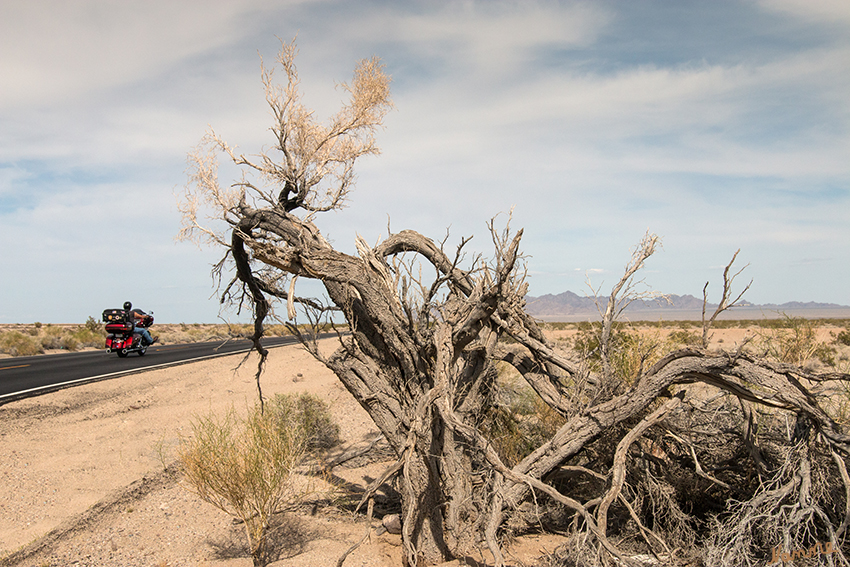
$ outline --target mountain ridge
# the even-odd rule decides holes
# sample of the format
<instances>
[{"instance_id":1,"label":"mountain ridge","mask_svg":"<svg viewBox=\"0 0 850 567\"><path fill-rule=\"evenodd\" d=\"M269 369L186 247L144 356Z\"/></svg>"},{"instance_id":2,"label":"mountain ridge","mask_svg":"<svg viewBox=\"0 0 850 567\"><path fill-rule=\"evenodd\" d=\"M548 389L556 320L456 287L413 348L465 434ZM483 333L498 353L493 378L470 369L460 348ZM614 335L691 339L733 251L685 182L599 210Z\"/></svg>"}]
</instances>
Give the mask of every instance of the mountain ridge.
<instances>
[{"instance_id":1,"label":"mountain ridge","mask_svg":"<svg viewBox=\"0 0 850 567\"><path fill-rule=\"evenodd\" d=\"M593 297L581 296L571 291L566 291L556 295L548 294L537 296L526 296L526 311L532 316L545 319L561 317L574 317L600 316L600 310L604 310L608 300L608 296ZM688 294L682 295L669 294L663 298L648 301L638 300L631 303L624 311L624 315L656 314L660 316L667 314L702 314L703 300ZM756 304L745 302L724 313L727 317L733 312L774 312L817 311L817 310L846 312L843 316L850 316L850 306L831 303L790 301L780 304ZM709 302L705 305L707 313L713 313L718 304ZM600 308L597 308L597 300Z\"/></svg>"}]
</instances>

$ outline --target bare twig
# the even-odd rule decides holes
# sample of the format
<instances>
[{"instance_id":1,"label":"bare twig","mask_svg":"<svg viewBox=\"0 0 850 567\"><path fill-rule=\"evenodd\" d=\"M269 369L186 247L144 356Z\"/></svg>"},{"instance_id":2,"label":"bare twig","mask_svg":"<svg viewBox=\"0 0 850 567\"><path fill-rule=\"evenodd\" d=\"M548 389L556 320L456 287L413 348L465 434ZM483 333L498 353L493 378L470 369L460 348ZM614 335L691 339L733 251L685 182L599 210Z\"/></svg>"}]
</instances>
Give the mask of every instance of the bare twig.
<instances>
[{"instance_id":1,"label":"bare twig","mask_svg":"<svg viewBox=\"0 0 850 567\"><path fill-rule=\"evenodd\" d=\"M706 321L707 293L708 282L704 285L703 292L702 323L702 344L703 348L708 348L709 340L709 330L712 325L719 314L738 305L743 296L749 289L753 282L751 280L737 296L733 300L731 287L736 277L742 273L748 266L748 264L730 276L730 270L740 250L739 248L734 254L732 258L723 271L723 287L720 302L712 315Z\"/></svg>"},{"instance_id":2,"label":"bare twig","mask_svg":"<svg viewBox=\"0 0 850 567\"><path fill-rule=\"evenodd\" d=\"M371 532L371 524L373 515L374 503L374 499L369 497L369 500L366 517L366 527L364 535L359 541L347 549L337 562L336 567L342 567L346 558L370 538Z\"/></svg>"}]
</instances>

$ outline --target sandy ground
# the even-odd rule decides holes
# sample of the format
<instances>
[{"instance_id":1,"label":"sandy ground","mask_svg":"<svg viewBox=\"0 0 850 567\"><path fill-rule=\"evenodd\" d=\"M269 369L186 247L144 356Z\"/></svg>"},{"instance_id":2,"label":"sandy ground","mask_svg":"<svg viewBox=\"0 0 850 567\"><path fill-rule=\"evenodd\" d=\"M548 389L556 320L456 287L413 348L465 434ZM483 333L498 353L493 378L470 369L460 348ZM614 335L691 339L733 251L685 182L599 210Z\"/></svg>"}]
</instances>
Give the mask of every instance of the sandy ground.
<instances>
[{"instance_id":1,"label":"sandy ground","mask_svg":"<svg viewBox=\"0 0 850 567\"><path fill-rule=\"evenodd\" d=\"M232 407L241 412L256 402L255 359L234 370L242 357L234 356L95 383L0 406L0 552L0 557L29 544L35 553L13 565L154 565L161 566L196 565L243 555L241 529L227 516L185 489L175 472L163 470L173 460L179 438L190 433L193 416L213 412L220 414ZM320 395L329 403L349 445L377 434L367 414L357 405L332 374L298 347L273 348L262 382L265 396L286 392L310 392ZM286 551L294 557L284 565L300 565L296 558L314 547L330 549L335 546L320 543L327 538L337 541L342 551L366 529L340 511L335 526L332 518L293 518L291 539L301 543ZM53 538L39 551L39 538L59 527L67 535ZM353 561L352 565L383 565L374 551L365 554L369 561ZM355 477L365 471L350 470L346 476ZM95 513L85 513L95 505Z\"/></svg>"},{"instance_id":2,"label":"sandy ground","mask_svg":"<svg viewBox=\"0 0 850 567\"><path fill-rule=\"evenodd\" d=\"M242 356L234 356L98 382L0 406L0 565L44 567L50 566L147 567L207 566L232 567L251 566L240 525L186 489L173 463L179 438L190 434L192 417L211 412L221 415L231 407L243 412L256 402L255 358L236 369ZM264 394L311 392L325 398L341 428L345 442L339 451L358 446L378 433L370 419L331 373L298 346L272 349L262 382ZM310 510L310 506L283 515L276 540L281 559L272 565L276 567L334 565L347 548L362 538L367 529L366 519L335 507ZM400 537L372 530L370 540L346 559L345 566L396 567L401 564ZM522 538L511 551L527 565L562 542L556 535ZM344 481L364 487L381 473L388 462L354 463L333 470ZM739 328L715 332L715 345L733 349L747 333Z\"/></svg>"},{"instance_id":3,"label":"sandy ground","mask_svg":"<svg viewBox=\"0 0 850 567\"><path fill-rule=\"evenodd\" d=\"M213 412L220 414L232 407L241 412L256 402L255 359L235 370L242 357L233 356L94 383L0 406L0 556L2 565L36 567L75 565L105 567L250 566L241 525L186 489L172 463L180 437L190 434L193 416ZM272 349L262 381L264 395L300 392L316 393L329 403L346 442L338 451L362 445L378 433L368 416L329 371L296 346ZM366 519L338 508L312 510L308 507L286 514L281 520L278 541L280 558L275 567L334 565L339 557L366 533ZM396 567L401 564L400 537L371 530L371 539L346 559L345 566ZM361 466L355 463L332 471L341 479L364 487L384 470L387 463L378 462ZM555 548L559 538L531 538L521 541L516 551L535 556Z\"/></svg>"}]
</instances>

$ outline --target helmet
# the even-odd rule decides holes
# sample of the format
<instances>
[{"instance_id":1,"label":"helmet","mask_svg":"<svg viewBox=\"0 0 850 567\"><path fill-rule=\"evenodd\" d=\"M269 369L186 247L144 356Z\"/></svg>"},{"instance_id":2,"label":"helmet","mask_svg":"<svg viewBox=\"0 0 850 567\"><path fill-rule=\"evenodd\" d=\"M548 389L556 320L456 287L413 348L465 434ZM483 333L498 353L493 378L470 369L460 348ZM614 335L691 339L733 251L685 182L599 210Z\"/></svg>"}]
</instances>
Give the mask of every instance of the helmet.
<instances>
[{"instance_id":1,"label":"helmet","mask_svg":"<svg viewBox=\"0 0 850 567\"><path fill-rule=\"evenodd\" d=\"M128 301L123 304L123 309L127 311L131 310L132 308L132 303Z\"/></svg>"}]
</instances>

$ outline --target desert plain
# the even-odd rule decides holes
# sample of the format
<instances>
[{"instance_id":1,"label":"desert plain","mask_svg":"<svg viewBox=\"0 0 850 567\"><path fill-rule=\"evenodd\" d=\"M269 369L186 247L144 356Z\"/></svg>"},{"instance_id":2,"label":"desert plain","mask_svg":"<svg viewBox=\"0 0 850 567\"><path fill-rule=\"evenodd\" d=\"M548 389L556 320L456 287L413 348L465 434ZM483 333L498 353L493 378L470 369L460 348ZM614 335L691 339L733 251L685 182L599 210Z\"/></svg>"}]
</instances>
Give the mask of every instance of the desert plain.
<instances>
[{"instance_id":1,"label":"desert plain","mask_svg":"<svg viewBox=\"0 0 850 567\"><path fill-rule=\"evenodd\" d=\"M257 401L256 356L235 355L83 385L0 405L0 565L11 567L81 566L166 567L188 566L235 567L252 565L241 526L226 514L203 501L186 487L175 461L179 440L191 434L193 418L206 413L244 412ZM344 506L312 506L308 503L279 515L275 567L334 565L342 554L368 532L369 538L344 561L347 566L398 567L402 562L399 536L382 531L377 517L369 524L363 514L353 514ZM311 392L327 401L344 439L335 454L365 446L379 434L372 421L332 373L298 346L272 348L262 380L263 394ZM392 462L392 454L379 454L347 462L331 470L336 484L364 488ZM559 536L538 534L517 538L509 550L509 560L518 565L534 565L535 558L554 550L562 540ZM735 327L715 330L711 346L733 349L753 330ZM340 490L313 476L301 480L308 494L322 494L321 503ZM555 342L568 341L574 330L550 331ZM451 564L487 565L486 554ZM818 328L818 339L828 341L835 329L828 326ZM334 349L334 339L326 339L323 348Z\"/></svg>"}]
</instances>

